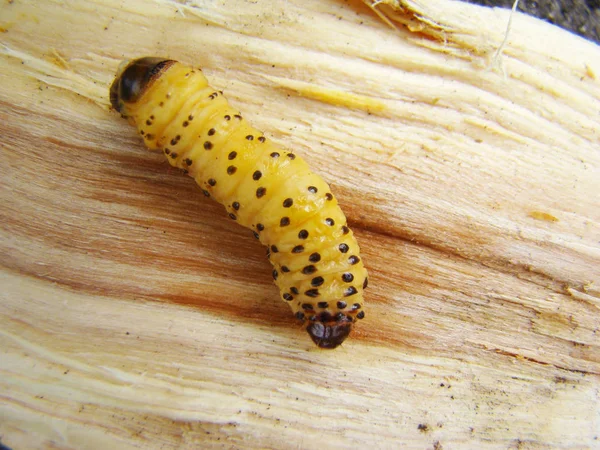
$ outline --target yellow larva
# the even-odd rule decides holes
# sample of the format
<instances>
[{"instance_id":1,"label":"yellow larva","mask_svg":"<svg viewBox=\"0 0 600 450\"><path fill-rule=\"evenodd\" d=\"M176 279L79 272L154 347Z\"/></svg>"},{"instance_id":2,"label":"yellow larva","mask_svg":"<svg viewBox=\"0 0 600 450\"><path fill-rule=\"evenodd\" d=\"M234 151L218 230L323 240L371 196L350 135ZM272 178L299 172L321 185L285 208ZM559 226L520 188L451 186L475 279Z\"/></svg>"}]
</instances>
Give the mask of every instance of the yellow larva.
<instances>
[{"instance_id":1,"label":"yellow larva","mask_svg":"<svg viewBox=\"0 0 600 450\"><path fill-rule=\"evenodd\" d=\"M367 273L359 256L359 246L326 182L311 171L303 159L278 147L246 122L238 111L230 106L222 93L211 88L200 69L162 58L147 57L123 63L110 89L111 106L137 127L148 148L162 150L171 165L186 170L207 194L225 206L230 218L253 230L254 234L269 250L269 258L274 267L273 276L284 301L289 304L296 317L302 321L313 341L321 348L335 348L345 340L357 319L363 319L363 290L367 285Z\"/></svg>"}]
</instances>

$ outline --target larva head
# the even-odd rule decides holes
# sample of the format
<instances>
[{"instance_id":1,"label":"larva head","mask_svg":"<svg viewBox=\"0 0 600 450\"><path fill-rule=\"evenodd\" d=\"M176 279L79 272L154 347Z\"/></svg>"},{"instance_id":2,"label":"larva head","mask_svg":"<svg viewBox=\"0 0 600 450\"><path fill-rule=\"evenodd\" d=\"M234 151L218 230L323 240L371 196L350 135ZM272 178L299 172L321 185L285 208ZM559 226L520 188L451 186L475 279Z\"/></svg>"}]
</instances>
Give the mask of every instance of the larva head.
<instances>
[{"instance_id":1,"label":"larva head","mask_svg":"<svg viewBox=\"0 0 600 450\"><path fill-rule=\"evenodd\" d=\"M110 99L112 107L119 112L125 114L125 107L127 103L134 103L139 100L146 91L161 74L161 73L176 61L155 57L145 57L139 59L122 62L118 70L116 77L110 88Z\"/></svg>"},{"instance_id":2,"label":"larva head","mask_svg":"<svg viewBox=\"0 0 600 450\"><path fill-rule=\"evenodd\" d=\"M342 344L344 340L348 337L352 329L353 322L351 318L345 315L340 313L333 317L329 312L324 312L315 317L315 321L310 321L306 329L308 333L317 346L324 349L333 349Z\"/></svg>"}]
</instances>

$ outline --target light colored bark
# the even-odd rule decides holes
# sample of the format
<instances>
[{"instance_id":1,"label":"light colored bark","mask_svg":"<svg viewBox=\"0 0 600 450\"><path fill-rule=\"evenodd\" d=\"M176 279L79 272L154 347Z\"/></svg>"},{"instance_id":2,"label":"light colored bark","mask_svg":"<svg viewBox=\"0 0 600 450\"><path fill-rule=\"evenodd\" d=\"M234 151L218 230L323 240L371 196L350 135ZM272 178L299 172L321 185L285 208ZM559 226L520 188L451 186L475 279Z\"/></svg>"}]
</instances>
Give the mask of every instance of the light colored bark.
<instances>
[{"instance_id":1,"label":"light colored bark","mask_svg":"<svg viewBox=\"0 0 600 450\"><path fill-rule=\"evenodd\" d=\"M4 1L0 6L1 255L0 326L0 434L3 444L19 448L588 448L600 446L600 48L538 20L515 14L504 51L494 57L505 36L508 13L444 0L390 1L375 7L397 27L391 29L363 2L311 1L268 2L76 1ZM263 249L248 232L226 218L221 207L205 198L192 180L168 168L162 156L147 152L132 127L108 109L108 87L121 59L158 54L202 66L208 77L250 121L280 143L305 157L331 184L358 238L370 276L365 319L344 346L334 351L318 351L279 299Z\"/></svg>"}]
</instances>

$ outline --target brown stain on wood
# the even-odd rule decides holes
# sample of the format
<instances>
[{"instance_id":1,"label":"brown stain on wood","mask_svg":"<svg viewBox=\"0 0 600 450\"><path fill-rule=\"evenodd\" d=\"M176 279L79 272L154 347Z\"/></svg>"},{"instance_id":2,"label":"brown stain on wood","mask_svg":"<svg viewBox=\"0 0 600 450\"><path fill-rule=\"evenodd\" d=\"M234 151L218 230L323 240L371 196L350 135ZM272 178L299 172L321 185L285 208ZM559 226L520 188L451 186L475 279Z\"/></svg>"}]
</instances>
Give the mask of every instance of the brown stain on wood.
<instances>
[{"instance_id":1,"label":"brown stain on wood","mask_svg":"<svg viewBox=\"0 0 600 450\"><path fill-rule=\"evenodd\" d=\"M227 219L222 207L204 196L189 177L168 168L161 155L149 153L129 138L108 146L91 147L83 140L81 145L66 142L52 131L42 134L10 125L8 120L7 153L20 154L19 168L25 175L36 174L30 185L22 185L19 194L31 198L28 213L6 215L6 229L21 241L42 246L90 261L84 268L75 266L67 259L56 259L50 267L31 265L29 252L4 262L6 268L60 284L73 290L119 298L153 300L194 306L206 312L259 326L293 327L296 323L278 297L264 249L245 229ZM476 234L454 228L430 230L426 236L392 221L381 220L381 208L389 205L389 200L333 185L333 190L343 207L362 247L364 259L371 274L367 297L367 319L356 328L353 339L383 346L411 348L440 345L430 335L412 331L397 309L399 304L426 298L432 307L439 301L432 299L448 288L449 279L434 266L421 265L415 258L419 254L464 265L464 281L472 279L465 288L456 285L453 289L464 292L464 303L458 308L469 308L470 296L480 296L484 280L475 275L481 262L467 259L461 253L430 236L451 233L468 248L486 245ZM120 279L92 261L107 265L114 264L135 267L135 276L145 272L151 280ZM61 189L61 196L44 198L44 189ZM11 113L24 118L26 112L12 105ZM473 322L473 315L458 316L460 322ZM55 130L70 124L58 119ZM406 311L413 311L416 306L410 305ZM389 267L398 268L390 274Z\"/></svg>"},{"instance_id":2,"label":"brown stain on wood","mask_svg":"<svg viewBox=\"0 0 600 450\"><path fill-rule=\"evenodd\" d=\"M33 188L61 189L60 198L47 202L41 197L35 199L30 214L12 216L6 227L25 241L108 264L134 265L136 269L153 269L153 273L160 272L161 280L139 282L140 290L134 289L130 280L118 280L94 266L75 267L67 260L54 261L50 270L45 266L39 269L18 258L5 263L5 268L39 278L53 281L78 292L125 298L155 300L195 306L205 311L259 324L270 323L277 325L295 323L278 297L276 288L272 282L264 248L244 229L227 219L222 207L204 196L189 177L168 168L160 155L155 155L141 148L125 151L113 151L65 142L59 135L37 135L27 129L22 132L14 127L8 138L24 160L32 163L28 170L36 170ZM355 333L356 337L381 342L400 342L402 335L389 333L389 327L379 321L376 313L368 320L376 326ZM221 278L223 273L231 285L216 289L214 283L203 281L206 277ZM371 288L370 302L374 305L393 301L379 296ZM189 282L173 281L183 275L193 276ZM256 298L248 298L247 290L250 286L252 295L262 298L258 307ZM50 179L61 179L59 188L47 183ZM16 109L17 116L25 116L26 112ZM69 125L58 120L57 128ZM371 282L377 286L379 281L376 275ZM117 214L115 207L124 207Z\"/></svg>"}]
</instances>

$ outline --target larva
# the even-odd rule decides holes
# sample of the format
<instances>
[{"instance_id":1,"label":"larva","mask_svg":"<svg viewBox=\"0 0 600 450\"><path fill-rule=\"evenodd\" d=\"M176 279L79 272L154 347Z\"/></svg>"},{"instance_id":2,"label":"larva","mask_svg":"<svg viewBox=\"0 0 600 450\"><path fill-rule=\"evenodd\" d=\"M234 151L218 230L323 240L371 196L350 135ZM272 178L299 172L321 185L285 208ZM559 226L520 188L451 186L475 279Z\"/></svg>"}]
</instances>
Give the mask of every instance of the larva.
<instances>
[{"instance_id":1,"label":"larva","mask_svg":"<svg viewBox=\"0 0 600 450\"><path fill-rule=\"evenodd\" d=\"M268 248L268 256L274 268L273 277L285 302L289 304L297 319L301 321L314 342L321 348L335 348L345 340L357 319L363 319L363 289L367 287L367 273L359 254L359 246L326 182L319 176L311 172L306 162L295 154L281 149L245 121L240 113L229 105L222 93L211 88L200 69L162 58L147 57L122 63L110 90L112 107L135 125L150 150L162 150L171 165L185 170L203 190L204 194L224 205L230 218L253 231L254 235Z\"/></svg>"}]
</instances>

